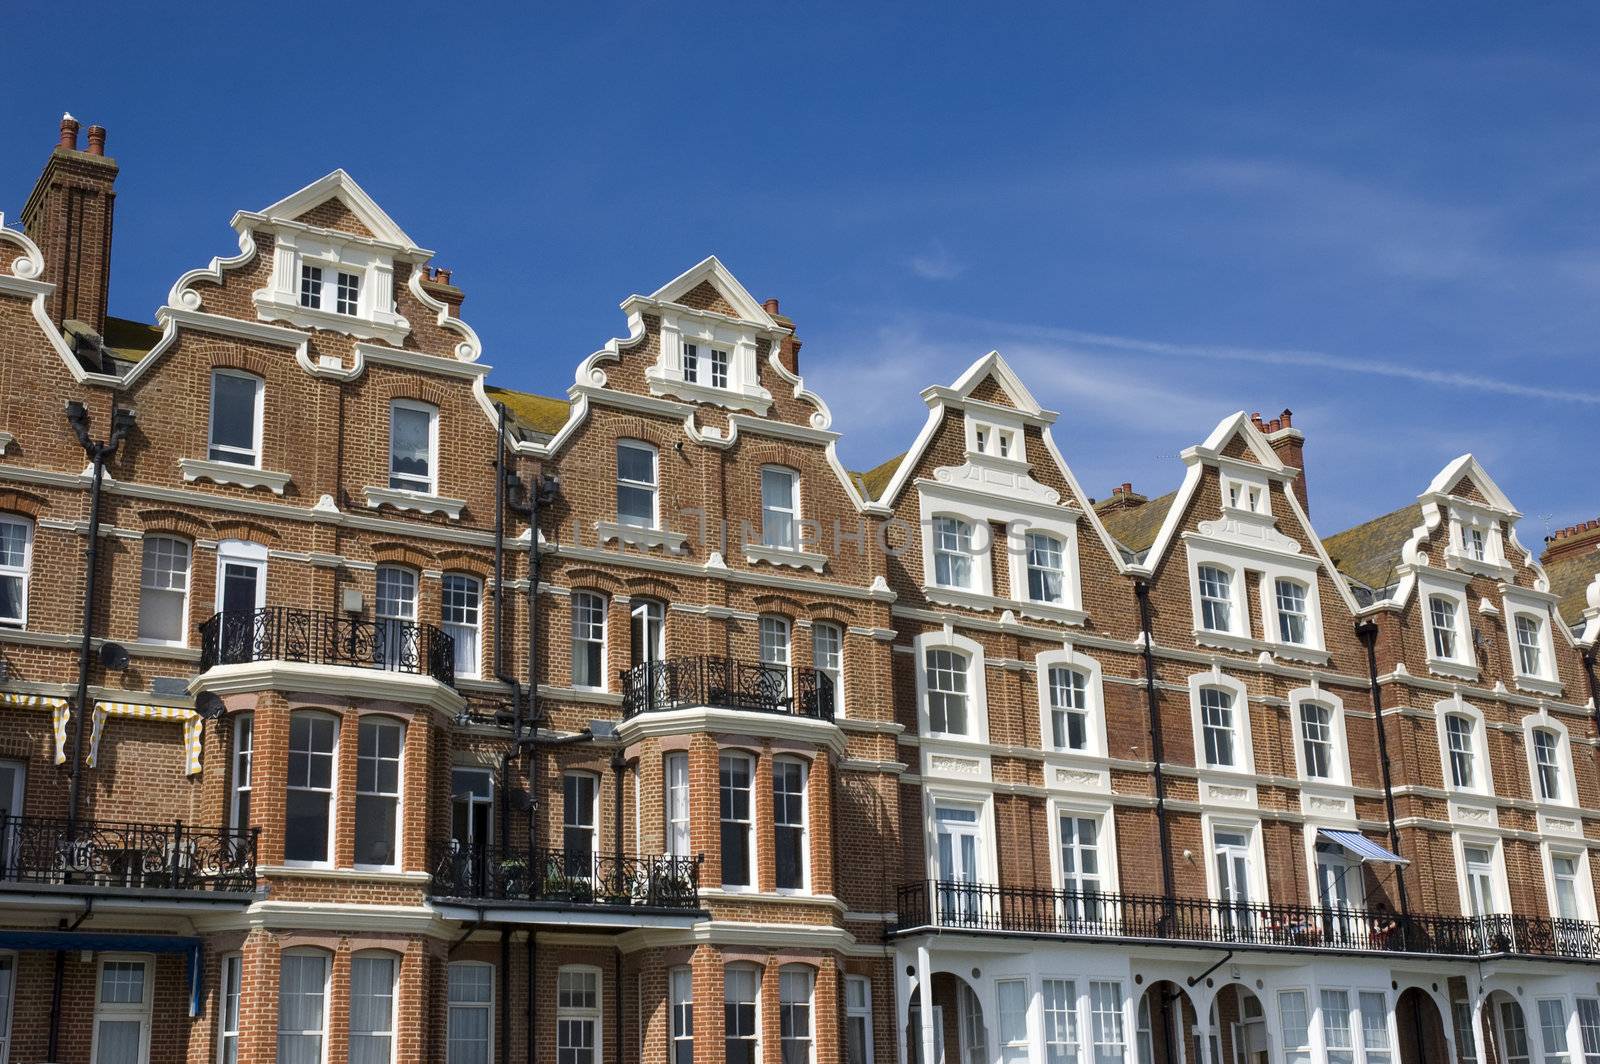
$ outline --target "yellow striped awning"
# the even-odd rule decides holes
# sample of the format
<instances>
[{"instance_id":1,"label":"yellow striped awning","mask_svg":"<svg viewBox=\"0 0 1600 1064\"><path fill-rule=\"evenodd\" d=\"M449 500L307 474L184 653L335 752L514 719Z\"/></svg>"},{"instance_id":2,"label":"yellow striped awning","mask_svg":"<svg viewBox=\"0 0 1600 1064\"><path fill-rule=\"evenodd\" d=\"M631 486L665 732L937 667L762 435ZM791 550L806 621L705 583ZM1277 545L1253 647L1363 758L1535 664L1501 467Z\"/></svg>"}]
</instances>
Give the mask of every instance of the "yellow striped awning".
<instances>
[{"instance_id":1,"label":"yellow striped awning","mask_svg":"<svg viewBox=\"0 0 1600 1064\"><path fill-rule=\"evenodd\" d=\"M183 723L186 775L195 775L201 772L201 760L203 720L195 710L184 707L110 701L98 701L95 705L87 764L92 768L96 764L99 744L106 719L110 716L120 716L138 719L178 721Z\"/></svg>"},{"instance_id":2,"label":"yellow striped awning","mask_svg":"<svg viewBox=\"0 0 1600 1064\"><path fill-rule=\"evenodd\" d=\"M0 692L0 704L51 711L55 744L56 748L55 763L60 765L66 761L65 751L67 724L70 717L70 707L66 698L34 694L11 692Z\"/></svg>"}]
</instances>

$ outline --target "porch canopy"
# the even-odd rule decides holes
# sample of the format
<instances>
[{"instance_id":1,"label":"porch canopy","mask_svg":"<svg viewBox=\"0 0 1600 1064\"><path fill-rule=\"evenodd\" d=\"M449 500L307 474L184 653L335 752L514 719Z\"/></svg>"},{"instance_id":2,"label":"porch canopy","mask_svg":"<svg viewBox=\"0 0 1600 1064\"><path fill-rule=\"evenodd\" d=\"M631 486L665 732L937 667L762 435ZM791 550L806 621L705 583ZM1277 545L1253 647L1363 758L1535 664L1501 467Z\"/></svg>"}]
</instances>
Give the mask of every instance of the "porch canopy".
<instances>
[{"instance_id":1,"label":"porch canopy","mask_svg":"<svg viewBox=\"0 0 1600 1064\"><path fill-rule=\"evenodd\" d=\"M1322 837L1339 846L1363 863L1406 865L1410 862L1364 836L1360 831L1323 828L1318 831Z\"/></svg>"}]
</instances>

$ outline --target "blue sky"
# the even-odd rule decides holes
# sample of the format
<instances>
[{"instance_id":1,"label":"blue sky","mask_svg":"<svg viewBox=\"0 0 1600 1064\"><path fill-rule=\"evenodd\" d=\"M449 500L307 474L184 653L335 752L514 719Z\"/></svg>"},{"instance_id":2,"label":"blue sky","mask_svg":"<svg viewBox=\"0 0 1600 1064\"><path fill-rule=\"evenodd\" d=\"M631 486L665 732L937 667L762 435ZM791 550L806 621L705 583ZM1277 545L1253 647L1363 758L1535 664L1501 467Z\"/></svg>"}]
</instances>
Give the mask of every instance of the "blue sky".
<instances>
[{"instance_id":1,"label":"blue sky","mask_svg":"<svg viewBox=\"0 0 1600 1064\"><path fill-rule=\"evenodd\" d=\"M1475 451L1528 516L1522 540L1600 513L1593 472L1600 435L1600 12L1594 5L1239 4L1005 5L1002 19L975 5L634 5L338 4L267 20L254 5L94 5L16 1L9 5L0 207L14 220L50 148L62 109L105 126L120 166L112 313L148 320L178 273L235 250L229 215L262 206L341 165L455 275L500 384L563 395L575 362L624 328L617 305L714 252L761 298L779 296L804 340L803 371L834 408L845 462L862 469L906 447L923 419L920 388L949 381L984 351L1000 348L1059 417L1056 438L1091 495L1126 480L1154 496L1182 478L1176 455L1233 410L1292 410L1305 433L1313 519L1325 535L1409 501L1457 453ZM25 46L66 34L79 51Z\"/></svg>"}]
</instances>

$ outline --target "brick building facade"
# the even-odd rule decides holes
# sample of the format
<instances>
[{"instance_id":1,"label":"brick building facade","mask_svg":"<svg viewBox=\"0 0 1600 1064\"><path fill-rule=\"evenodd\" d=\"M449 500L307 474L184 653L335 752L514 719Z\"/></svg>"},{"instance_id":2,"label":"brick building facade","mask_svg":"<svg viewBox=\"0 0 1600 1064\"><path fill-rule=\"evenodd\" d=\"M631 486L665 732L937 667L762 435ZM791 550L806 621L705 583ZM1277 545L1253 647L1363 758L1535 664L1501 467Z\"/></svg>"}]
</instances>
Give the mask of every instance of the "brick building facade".
<instances>
[{"instance_id":1,"label":"brick building facade","mask_svg":"<svg viewBox=\"0 0 1600 1064\"><path fill-rule=\"evenodd\" d=\"M1600 1060L1600 930L1589 850L1600 843L1594 655L1600 632L1600 527L1564 531L1539 558L1517 540L1518 511L1470 455L1451 463L1408 507L1323 540L1309 522L1303 437L1291 418L1229 417L1184 455L1181 487L1153 501L1124 485L1098 503L1083 491L1051 433L1054 419L997 353L924 393L929 419L908 452L865 474L841 466L827 404L804 385L794 324L711 258L623 307L628 332L580 361L563 400L495 388L453 278L341 170L233 223L240 251L178 277L152 325L106 315L116 173L102 130L68 120L15 229L0 232L0 1061L556 1062L560 1064L931 1061L1125 1064Z\"/></svg>"}]
</instances>

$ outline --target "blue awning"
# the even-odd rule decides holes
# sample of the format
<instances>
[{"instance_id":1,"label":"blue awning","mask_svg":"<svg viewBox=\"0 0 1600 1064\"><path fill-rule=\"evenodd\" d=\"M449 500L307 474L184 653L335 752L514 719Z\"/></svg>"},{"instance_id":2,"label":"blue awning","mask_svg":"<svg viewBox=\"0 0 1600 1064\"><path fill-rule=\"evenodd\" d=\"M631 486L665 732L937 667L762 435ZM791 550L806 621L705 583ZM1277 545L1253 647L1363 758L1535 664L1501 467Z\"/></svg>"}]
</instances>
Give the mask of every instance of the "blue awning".
<instances>
[{"instance_id":1,"label":"blue awning","mask_svg":"<svg viewBox=\"0 0 1600 1064\"><path fill-rule=\"evenodd\" d=\"M202 984L202 942L196 937L108 933L93 931L0 931L0 948L19 951L80 951L146 953L187 953L190 999L189 1014L192 1019L200 1014Z\"/></svg>"},{"instance_id":2,"label":"blue awning","mask_svg":"<svg viewBox=\"0 0 1600 1064\"><path fill-rule=\"evenodd\" d=\"M1368 838L1358 831L1323 828L1318 830L1321 836L1338 845L1357 858L1363 863L1376 863L1406 865L1408 861Z\"/></svg>"}]
</instances>

